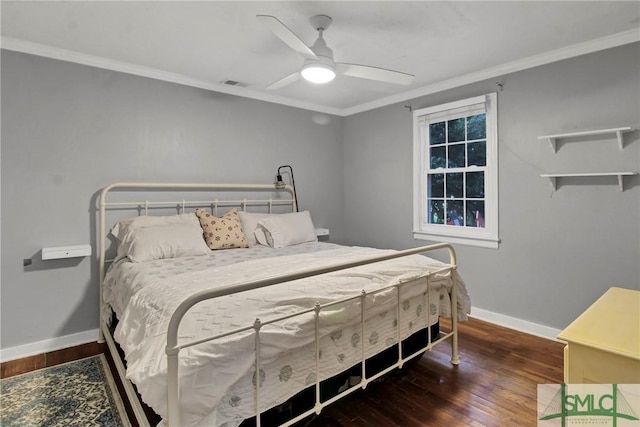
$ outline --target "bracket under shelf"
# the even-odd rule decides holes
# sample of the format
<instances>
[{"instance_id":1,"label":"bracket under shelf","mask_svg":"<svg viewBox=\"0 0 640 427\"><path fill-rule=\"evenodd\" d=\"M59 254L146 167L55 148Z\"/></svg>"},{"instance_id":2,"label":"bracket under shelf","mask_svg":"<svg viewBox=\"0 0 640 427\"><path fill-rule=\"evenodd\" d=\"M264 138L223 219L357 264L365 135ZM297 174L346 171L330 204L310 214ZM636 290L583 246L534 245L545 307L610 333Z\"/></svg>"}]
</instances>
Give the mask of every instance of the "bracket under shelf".
<instances>
[{"instance_id":1,"label":"bracket under shelf","mask_svg":"<svg viewBox=\"0 0 640 427\"><path fill-rule=\"evenodd\" d=\"M611 176L617 176L619 189L620 191L624 191L623 182L623 176L633 176L639 174L636 172L609 172L605 173L576 173L554 174L541 174L540 177L549 178L553 191L557 191L557 178L570 177L588 177Z\"/></svg>"},{"instance_id":2,"label":"bracket under shelf","mask_svg":"<svg viewBox=\"0 0 640 427\"><path fill-rule=\"evenodd\" d=\"M610 134L614 133L616 135L620 151L624 148L623 141L623 133L635 130L631 127L618 127L620 128L602 129L558 134L539 136L537 140L547 140L555 154L557 151L556 143L557 139L585 136L601 135L604 134Z\"/></svg>"}]
</instances>

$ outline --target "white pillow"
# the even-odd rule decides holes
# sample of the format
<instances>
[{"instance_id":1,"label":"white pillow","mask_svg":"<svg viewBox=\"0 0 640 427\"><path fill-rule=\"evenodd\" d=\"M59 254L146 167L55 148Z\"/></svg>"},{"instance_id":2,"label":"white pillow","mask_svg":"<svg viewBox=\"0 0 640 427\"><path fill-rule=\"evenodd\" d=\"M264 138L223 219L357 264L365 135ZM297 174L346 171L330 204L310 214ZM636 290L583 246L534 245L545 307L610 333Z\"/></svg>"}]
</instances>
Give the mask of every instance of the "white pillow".
<instances>
[{"instance_id":1,"label":"white pillow","mask_svg":"<svg viewBox=\"0 0 640 427\"><path fill-rule=\"evenodd\" d=\"M248 246L254 246L258 243L265 245L258 240L255 234L259 221L273 214L265 213L254 213L242 211L237 211L240 218L242 228L247 240Z\"/></svg>"},{"instance_id":2,"label":"white pillow","mask_svg":"<svg viewBox=\"0 0 640 427\"><path fill-rule=\"evenodd\" d=\"M133 262L142 262L160 259L207 254L211 252L204 241L202 230L199 225L195 226L187 223L176 223L136 228L132 228L124 235L119 247L122 251Z\"/></svg>"},{"instance_id":3,"label":"white pillow","mask_svg":"<svg viewBox=\"0 0 640 427\"><path fill-rule=\"evenodd\" d=\"M143 228L165 226L175 224L185 224L200 228L200 233L202 233L199 221L194 213L181 214L165 216L137 216L121 220L112 227L111 233L117 240L118 246L116 260L129 256L128 252L131 242L125 245L123 243L125 237L134 230L138 230Z\"/></svg>"},{"instance_id":4,"label":"white pillow","mask_svg":"<svg viewBox=\"0 0 640 427\"><path fill-rule=\"evenodd\" d=\"M258 244L262 245L263 246L272 246L273 244L273 240L271 237L270 233L265 233L265 229L261 227L263 226L258 225L254 232L254 236Z\"/></svg>"},{"instance_id":5,"label":"white pillow","mask_svg":"<svg viewBox=\"0 0 640 427\"><path fill-rule=\"evenodd\" d=\"M278 248L317 240L314 227L310 215L308 211L293 213L272 215L262 219L258 222L258 227L263 231L267 245L274 248ZM255 233L256 238L261 239L260 232Z\"/></svg>"},{"instance_id":6,"label":"white pillow","mask_svg":"<svg viewBox=\"0 0 640 427\"><path fill-rule=\"evenodd\" d=\"M112 228L111 233L120 241L122 241L125 235L132 229L182 223L191 224L199 227L200 224L198 219L194 213L183 214L166 216L138 216L121 220Z\"/></svg>"}]
</instances>

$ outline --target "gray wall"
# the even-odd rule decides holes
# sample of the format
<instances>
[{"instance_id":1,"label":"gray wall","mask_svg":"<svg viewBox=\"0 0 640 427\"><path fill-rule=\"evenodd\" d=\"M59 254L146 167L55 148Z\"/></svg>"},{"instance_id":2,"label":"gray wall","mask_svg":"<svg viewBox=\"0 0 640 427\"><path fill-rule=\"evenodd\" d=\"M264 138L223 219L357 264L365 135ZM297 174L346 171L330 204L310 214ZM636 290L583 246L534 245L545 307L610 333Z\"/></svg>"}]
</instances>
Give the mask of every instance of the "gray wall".
<instances>
[{"instance_id":1,"label":"gray wall","mask_svg":"<svg viewBox=\"0 0 640 427\"><path fill-rule=\"evenodd\" d=\"M616 178L576 178L562 181L557 192L552 193L549 181L539 177L539 173L593 171L640 170L640 139L638 130L625 134L625 148L620 152L614 137L592 138L580 143L573 140L560 142L555 155L547 142L537 141L537 136L553 133L623 126L640 127L640 47L638 43L543 66L348 117L344 121L345 207L345 227L348 243L380 247L403 248L421 245L428 242L413 240L412 232L412 115L403 105L420 108L497 91L496 80L504 83L504 91L498 91L499 119L499 229L502 242L498 250L458 246L460 270L468 283L473 305L486 310L556 328L563 328L612 285L640 289L640 181L638 176L625 180L625 192L618 191Z\"/></svg>"},{"instance_id":2,"label":"gray wall","mask_svg":"<svg viewBox=\"0 0 640 427\"><path fill-rule=\"evenodd\" d=\"M7 348L94 329L98 326L98 285L95 257L82 260L40 261L41 247L94 243L95 195L103 186L116 181L271 183L278 165L291 164L294 170L301 208L311 210L315 225L331 228L332 239L341 241L343 218L342 118L334 117L328 125L314 124L311 112L74 64L2 50L2 152L1 167L2 183L1 348ZM23 258L33 258L33 265L23 268Z\"/></svg>"}]
</instances>

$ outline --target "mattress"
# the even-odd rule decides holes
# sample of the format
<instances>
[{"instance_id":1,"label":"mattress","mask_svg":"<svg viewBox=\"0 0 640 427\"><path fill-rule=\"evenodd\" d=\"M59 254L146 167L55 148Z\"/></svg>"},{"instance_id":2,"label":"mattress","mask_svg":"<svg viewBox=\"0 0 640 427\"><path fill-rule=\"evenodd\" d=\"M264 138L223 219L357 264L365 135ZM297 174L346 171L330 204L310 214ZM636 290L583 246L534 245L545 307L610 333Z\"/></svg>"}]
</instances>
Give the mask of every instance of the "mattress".
<instances>
[{"instance_id":1,"label":"mattress","mask_svg":"<svg viewBox=\"0 0 640 427\"><path fill-rule=\"evenodd\" d=\"M198 304L184 318L179 331L179 340L190 340L250 325L257 317L263 320L313 307L316 302L327 303L402 281L399 316L396 290L391 288L366 297L365 304L367 316L362 326L360 298L322 309L320 316L320 360L317 370L315 359L315 318L311 313L262 327L260 334L260 367L255 367L255 334L249 331L185 349L180 354L181 425L236 426L256 413L254 387L260 386L261 412L278 405L316 381L318 372L322 381L360 362L363 349L367 358L394 345L414 332L437 322L438 315L451 316L449 294L452 282L449 272L436 274L430 280L430 292L426 292L425 270L441 270L446 265L427 257L415 255L214 299ZM278 249L257 246L247 249L215 251L210 255L135 263L121 261L112 265L105 279L105 298L120 320L115 331L115 338L123 349L127 363L127 375L137 387L143 399L162 417L166 417L166 331L169 319L180 301L197 291L295 272L301 268L319 267L386 253L378 250L312 242ZM464 319L469 311L469 299L463 282L458 276L458 317Z\"/></svg>"}]
</instances>

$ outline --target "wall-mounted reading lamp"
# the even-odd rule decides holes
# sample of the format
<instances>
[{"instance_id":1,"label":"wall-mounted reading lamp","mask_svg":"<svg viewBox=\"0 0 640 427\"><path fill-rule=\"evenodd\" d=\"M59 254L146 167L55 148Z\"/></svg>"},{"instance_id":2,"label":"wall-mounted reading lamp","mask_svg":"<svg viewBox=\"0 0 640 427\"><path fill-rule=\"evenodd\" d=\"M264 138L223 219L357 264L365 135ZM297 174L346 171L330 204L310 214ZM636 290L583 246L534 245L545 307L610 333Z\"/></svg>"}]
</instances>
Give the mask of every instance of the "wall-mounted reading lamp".
<instances>
[{"instance_id":1,"label":"wall-mounted reading lamp","mask_svg":"<svg viewBox=\"0 0 640 427\"><path fill-rule=\"evenodd\" d=\"M295 211L298 212L298 204L294 177L292 167L289 165L284 165L277 168L277 173L275 187L278 189L284 189L286 186L282 178L281 169L288 168L290 173L291 181L293 189L293 195L295 206Z\"/></svg>"}]
</instances>

